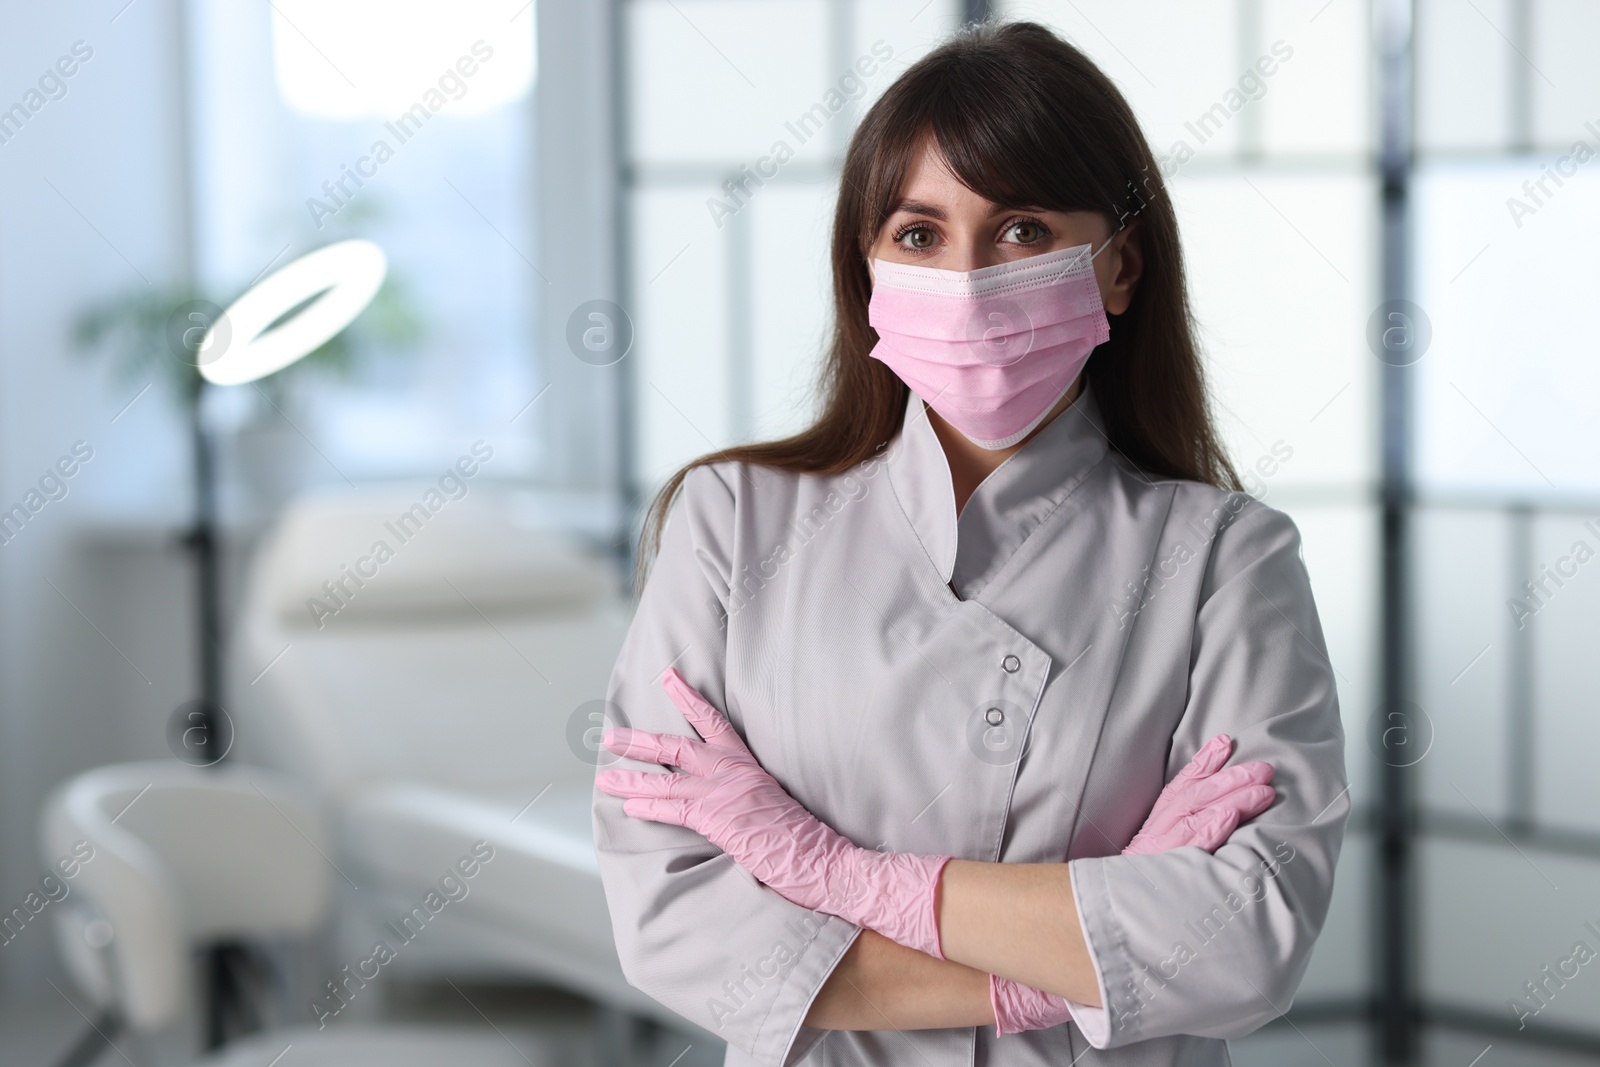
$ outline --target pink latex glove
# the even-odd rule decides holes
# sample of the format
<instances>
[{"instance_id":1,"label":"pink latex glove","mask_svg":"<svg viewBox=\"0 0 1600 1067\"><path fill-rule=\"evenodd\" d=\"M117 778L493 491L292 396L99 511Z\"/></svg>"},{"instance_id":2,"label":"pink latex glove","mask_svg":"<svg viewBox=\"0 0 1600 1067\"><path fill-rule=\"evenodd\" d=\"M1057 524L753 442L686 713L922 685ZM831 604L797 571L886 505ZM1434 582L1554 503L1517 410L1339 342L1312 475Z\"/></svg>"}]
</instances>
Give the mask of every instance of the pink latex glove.
<instances>
[{"instance_id":1,"label":"pink latex glove","mask_svg":"<svg viewBox=\"0 0 1600 1067\"><path fill-rule=\"evenodd\" d=\"M624 812L630 816L682 826L702 834L758 880L795 904L814 910L822 910L942 960L935 903L940 872L951 857L875 851L858 846L824 824L788 794L756 760L727 720L681 677L674 667L663 674L662 685L702 739L613 727L603 734L604 747L618 755L680 768L680 774L614 769L600 770L595 779L599 790L624 799Z\"/></svg>"},{"instance_id":2,"label":"pink latex glove","mask_svg":"<svg viewBox=\"0 0 1600 1067\"><path fill-rule=\"evenodd\" d=\"M1184 769L1163 789L1143 827L1121 854L1152 854L1191 844L1212 852L1228 839L1239 824L1261 814L1276 800L1276 792L1270 785L1274 769L1265 762L1253 761L1222 770L1234 747L1228 734L1211 737ZM1065 998L990 974L990 997L999 1036L1056 1026L1072 1018Z\"/></svg>"},{"instance_id":3,"label":"pink latex glove","mask_svg":"<svg viewBox=\"0 0 1600 1067\"><path fill-rule=\"evenodd\" d=\"M597 788L624 799L625 814L681 826L700 832L763 883L796 904L827 912L941 959L935 900L939 876L950 857L876 851L860 848L822 823L794 799L761 767L725 718L672 668L663 674L663 688L704 740L623 729L607 730L603 745L618 755L680 768L683 775L610 769L596 775ZM1123 854L1147 854L1191 844L1214 852L1240 823L1264 811L1275 799L1271 766L1259 761L1221 770L1232 750L1231 738L1219 734L1164 788L1145 824ZM991 974L989 991L1000 1035L1057 1025L1071 1018L1065 999Z\"/></svg>"}]
</instances>

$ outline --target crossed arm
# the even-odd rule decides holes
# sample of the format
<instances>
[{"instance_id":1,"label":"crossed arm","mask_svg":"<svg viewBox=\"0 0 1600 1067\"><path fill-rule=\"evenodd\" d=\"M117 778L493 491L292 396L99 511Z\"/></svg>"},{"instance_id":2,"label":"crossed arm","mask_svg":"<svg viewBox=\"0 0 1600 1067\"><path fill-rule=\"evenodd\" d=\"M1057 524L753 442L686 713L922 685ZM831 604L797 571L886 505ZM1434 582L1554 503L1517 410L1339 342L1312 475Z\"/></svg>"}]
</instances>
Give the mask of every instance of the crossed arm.
<instances>
[{"instance_id":1,"label":"crossed arm","mask_svg":"<svg viewBox=\"0 0 1600 1067\"><path fill-rule=\"evenodd\" d=\"M1101 1006L1096 978L1078 918L1067 864L1010 864L952 860L943 870L936 906L945 960L903 946L868 929L862 931L819 991L805 1020L810 1027L843 1030L922 1029L994 1024L987 975L997 973L1091 1006Z\"/></svg>"},{"instance_id":2,"label":"crossed arm","mask_svg":"<svg viewBox=\"0 0 1600 1067\"><path fill-rule=\"evenodd\" d=\"M1099 980L1079 923L1070 867L1064 863L1006 864L864 849L833 831L792 798L760 765L725 717L671 667L661 683L700 736L693 738L621 728L607 731L603 743L615 753L683 771L667 774L617 769L603 770L595 778L599 790L624 797L626 815L690 827L731 856L759 881L801 907L827 911L883 937L853 943L820 989L807 1017L823 1029L922 1029L996 1022L1002 1033L1056 1024L1071 1016L1066 1006L1100 1007ZM1216 849L1243 819L1253 818L1272 803L1271 767L1258 762L1221 770L1233 745L1227 735L1217 735L1167 787L1127 852L1151 853L1187 844Z\"/></svg>"}]
</instances>

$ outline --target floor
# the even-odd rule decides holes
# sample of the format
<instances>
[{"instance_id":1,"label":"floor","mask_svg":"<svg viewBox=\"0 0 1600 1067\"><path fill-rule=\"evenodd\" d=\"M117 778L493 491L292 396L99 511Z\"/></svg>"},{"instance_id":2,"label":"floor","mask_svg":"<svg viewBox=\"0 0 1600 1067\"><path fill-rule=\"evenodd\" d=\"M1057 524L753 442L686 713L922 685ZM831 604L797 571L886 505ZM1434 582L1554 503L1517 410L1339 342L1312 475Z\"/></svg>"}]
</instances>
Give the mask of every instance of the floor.
<instances>
[{"instance_id":1,"label":"floor","mask_svg":"<svg viewBox=\"0 0 1600 1067\"><path fill-rule=\"evenodd\" d=\"M523 986L398 986L360 1022L388 1018L414 1023L475 1027L495 1034L530 1067L715 1067L722 1062L723 1048L699 1036L651 1025L623 1027L615 1017L594 1012L587 1001L555 991ZM0 998L0 1063L8 1067L50 1067L87 1030L86 1009L69 1001L62 992L47 987L40 995ZM1373 1063L1364 1032L1347 1024L1294 1028L1277 1023L1230 1045L1234 1067L1361 1067ZM1596 1058L1562 1054L1464 1034L1429 1034L1419 1067L1580 1067L1600 1063ZM186 1063L183 1035L166 1035L165 1040L141 1041L118 1037L115 1051L102 1047L95 1066L164 1067Z\"/></svg>"},{"instance_id":2,"label":"floor","mask_svg":"<svg viewBox=\"0 0 1600 1067\"><path fill-rule=\"evenodd\" d=\"M359 1026L389 1019L415 1025L465 1026L499 1037L516 1056L510 1059L537 1067L718 1067L723 1061L723 1046L649 1023L620 1024L615 1016L595 1012L588 1001L546 988L458 985L407 987L393 982L382 1005L335 1021L328 1027ZM0 1064L4 1067L52 1067L88 1030L93 1011L47 986L42 994L0 998ZM186 1051L194 1047L191 1028L150 1038L117 1035L114 1050L102 1044L94 1067L178 1067L191 1061ZM291 1055L277 1067L292 1067Z\"/></svg>"},{"instance_id":3,"label":"floor","mask_svg":"<svg viewBox=\"0 0 1600 1067\"><path fill-rule=\"evenodd\" d=\"M1234 1067L1365 1067L1376 1062L1365 1029L1348 1024L1295 1027L1276 1022L1241 1040L1229 1043ZM1457 1033L1426 1032L1417 1067L1594 1067L1600 1059L1553 1051L1512 1042Z\"/></svg>"}]
</instances>

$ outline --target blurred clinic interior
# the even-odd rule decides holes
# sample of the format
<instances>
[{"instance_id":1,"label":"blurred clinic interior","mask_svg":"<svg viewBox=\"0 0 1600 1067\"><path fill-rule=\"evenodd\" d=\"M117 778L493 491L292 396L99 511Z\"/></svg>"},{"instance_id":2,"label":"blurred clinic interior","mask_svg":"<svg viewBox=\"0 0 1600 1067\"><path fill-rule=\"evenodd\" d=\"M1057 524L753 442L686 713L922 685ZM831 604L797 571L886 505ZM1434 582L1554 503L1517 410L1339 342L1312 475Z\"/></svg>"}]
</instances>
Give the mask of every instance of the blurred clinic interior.
<instances>
[{"instance_id":1,"label":"blurred clinic interior","mask_svg":"<svg viewBox=\"0 0 1600 1067\"><path fill-rule=\"evenodd\" d=\"M626 982L595 855L590 806L611 674L635 607L632 579L644 507L684 462L807 427L832 323L829 235L844 151L861 117L902 71L970 20L1036 20L1088 54L1128 99L1158 160L1178 217L1213 411L1245 491L1296 523L1338 690L1352 805L1326 923L1294 1000L1229 1047L1234 1064L1565 1065L1600 1061L1600 452L1600 365L1593 312L1600 285L1600 4L1579 0L114 0L45 5L6 0L0 58L0 1062L7 1064L722 1064L726 1040ZM1084 1063L1146 1062L1084 1047Z\"/></svg>"}]
</instances>

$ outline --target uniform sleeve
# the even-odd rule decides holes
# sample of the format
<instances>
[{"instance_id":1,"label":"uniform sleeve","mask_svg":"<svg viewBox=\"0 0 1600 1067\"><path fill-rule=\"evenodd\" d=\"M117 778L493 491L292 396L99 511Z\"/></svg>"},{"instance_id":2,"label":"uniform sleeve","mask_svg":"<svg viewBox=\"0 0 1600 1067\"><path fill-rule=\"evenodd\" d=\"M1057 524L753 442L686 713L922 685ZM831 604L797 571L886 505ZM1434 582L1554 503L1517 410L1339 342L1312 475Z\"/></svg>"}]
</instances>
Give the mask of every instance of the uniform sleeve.
<instances>
[{"instance_id":1,"label":"uniform sleeve","mask_svg":"<svg viewBox=\"0 0 1600 1067\"><path fill-rule=\"evenodd\" d=\"M838 918L799 907L763 886L699 833L685 828L631 818L622 811L623 800L595 790L593 797L593 826L600 871L623 973L633 986L747 1054L754 1063L778 1067L799 1060L825 1032L802 1024L811 1002L860 929ZM662 543L610 679L607 698L626 723L636 729L692 736L696 733L659 684L662 673L672 665L715 706L725 709L726 635L739 468L729 463L695 467L687 476L662 537ZM613 757L601 765L648 770L654 765Z\"/></svg>"},{"instance_id":2,"label":"uniform sleeve","mask_svg":"<svg viewBox=\"0 0 1600 1067\"><path fill-rule=\"evenodd\" d=\"M1350 806L1335 682L1300 551L1299 533L1286 515L1254 503L1215 539L1200 590L1186 705L1174 738L1168 778L1213 734L1227 732L1237 740L1233 761L1264 760L1273 765L1279 798L1268 811L1240 827L1214 855L1190 846L1154 855L1072 859L1073 896L1099 980L1102 1009L1071 1003L1073 1017L1092 1046L1103 1049L1178 1033L1225 1039L1239 1038L1288 1010L1328 911L1336 862Z\"/></svg>"}]
</instances>

